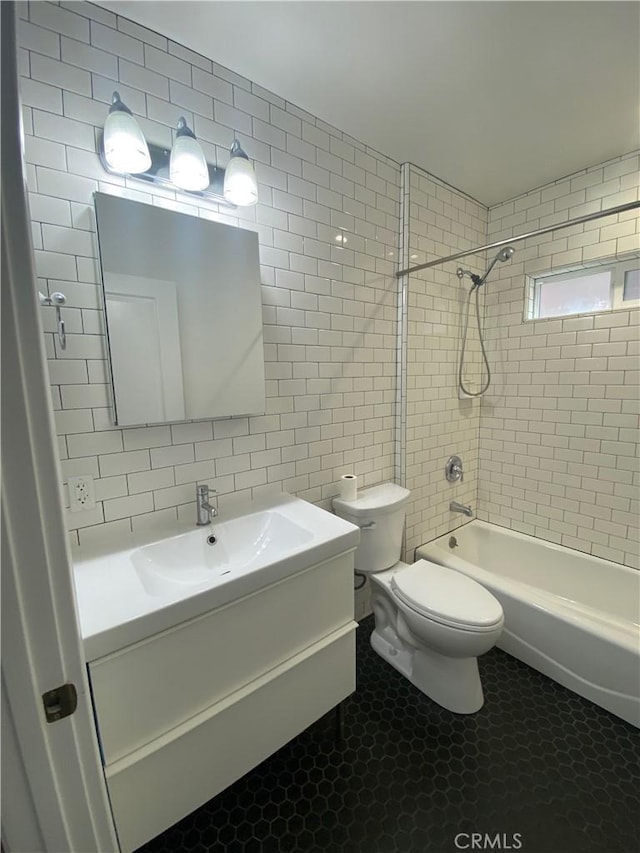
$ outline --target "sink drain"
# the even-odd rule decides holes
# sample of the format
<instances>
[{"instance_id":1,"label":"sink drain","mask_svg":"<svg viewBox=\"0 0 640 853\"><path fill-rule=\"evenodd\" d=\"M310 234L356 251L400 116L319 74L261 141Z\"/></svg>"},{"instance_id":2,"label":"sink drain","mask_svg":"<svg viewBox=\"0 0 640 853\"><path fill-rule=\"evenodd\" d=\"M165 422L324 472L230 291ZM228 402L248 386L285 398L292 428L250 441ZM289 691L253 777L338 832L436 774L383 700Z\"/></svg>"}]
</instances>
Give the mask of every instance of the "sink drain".
<instances>
[{"instance_id":1,"label":"sink drain","mask_svg":"<svg viewBox=\"0 0 640 853\"><path fill-rule=\"evenodd\" d=\"M208 545L215 545L217 541L217 536L213 534L209 534L211 535L207 536L207 540L206 540Z\"/></svg>"}]
</instances>

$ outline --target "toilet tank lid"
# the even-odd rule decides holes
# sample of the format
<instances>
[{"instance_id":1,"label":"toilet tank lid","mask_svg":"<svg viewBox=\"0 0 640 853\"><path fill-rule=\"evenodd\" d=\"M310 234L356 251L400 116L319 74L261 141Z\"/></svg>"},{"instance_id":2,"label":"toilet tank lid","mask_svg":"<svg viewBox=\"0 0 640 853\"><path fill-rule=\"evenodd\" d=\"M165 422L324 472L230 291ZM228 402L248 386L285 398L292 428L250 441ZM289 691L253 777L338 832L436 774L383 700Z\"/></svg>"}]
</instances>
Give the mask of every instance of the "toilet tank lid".
<instances>
[{"instance_id":1,"label":"toilet tank lid","mask_svg":"<svg viewBox=\"0 0 640 853\"><path fill-rule=\"evenodd\" d=\"M372 510L391 511L398 509L408 498L410 494L409 490L393 483L387 483L369 488L360 492L355 500L346 500L335 496L332 501L334 509L338 512L343 512L351 516L361 516L369 514Z\"/></svg>"}]
</instances>

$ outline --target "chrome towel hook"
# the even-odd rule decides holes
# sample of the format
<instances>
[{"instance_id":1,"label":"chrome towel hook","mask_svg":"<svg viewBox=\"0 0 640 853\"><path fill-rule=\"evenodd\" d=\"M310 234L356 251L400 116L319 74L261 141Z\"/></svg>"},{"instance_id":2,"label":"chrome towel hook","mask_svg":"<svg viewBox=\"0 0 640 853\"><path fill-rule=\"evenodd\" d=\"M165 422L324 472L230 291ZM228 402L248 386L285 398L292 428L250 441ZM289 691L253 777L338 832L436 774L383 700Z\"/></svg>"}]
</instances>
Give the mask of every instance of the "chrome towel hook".
<instances>
[{"instance_id":1,"label":"chrome towel hook","mask_svg":"<svg viewBox=\"0 0 640 853\"><path fill-rule=\"evenodd\" d=\"M56 316L58 331L58 337L62 350L66 349L66 340L65 323L61 316L61 306L66 304L66 298L64 294L60 292L55 292L50 296L46 296L39 291L39 300L41 305L46 306L54 306L56 310Z\"/></svg>"}]
</instances>

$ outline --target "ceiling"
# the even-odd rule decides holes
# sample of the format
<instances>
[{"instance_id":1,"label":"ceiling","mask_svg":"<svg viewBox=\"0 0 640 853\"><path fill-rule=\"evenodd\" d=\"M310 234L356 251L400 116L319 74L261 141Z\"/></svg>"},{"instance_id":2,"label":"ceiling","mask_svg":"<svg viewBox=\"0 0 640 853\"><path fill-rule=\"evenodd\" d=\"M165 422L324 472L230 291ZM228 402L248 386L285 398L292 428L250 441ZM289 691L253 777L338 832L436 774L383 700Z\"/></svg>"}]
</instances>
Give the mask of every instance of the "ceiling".
<instances>
[{"instance_id":1,"label":"ceiling","mask_svg":"<svg viewBox=\"0 0 640 853\"><path fill-rule=\"evenodd\" d=\"M640 147L640 4L633 2L410 2L395 0L388 2L239 0L115 1L100 4L172 38L246 77L401 163L409 160L489 206L570 173Z\"/></svg>"}]
</instances>

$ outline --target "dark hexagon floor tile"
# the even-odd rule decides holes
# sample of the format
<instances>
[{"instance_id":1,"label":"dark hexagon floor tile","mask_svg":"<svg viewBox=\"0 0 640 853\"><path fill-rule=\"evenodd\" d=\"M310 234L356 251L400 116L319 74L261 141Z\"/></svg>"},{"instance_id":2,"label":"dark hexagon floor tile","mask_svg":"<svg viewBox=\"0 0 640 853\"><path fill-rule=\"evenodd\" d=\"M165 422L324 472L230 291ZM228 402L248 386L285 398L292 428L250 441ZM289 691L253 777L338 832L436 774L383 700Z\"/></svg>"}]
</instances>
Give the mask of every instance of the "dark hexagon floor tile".
<instances>
[{"instance_id":1,"label":"dark hexagon floor tile","mask_svg":"<svg viewBox=\"0 0 640 853\"><path fill-rule=\"evenodd\" d=\"M335 743L333 715L323 718L217 797L144 846L137 853L460 853L454 839L458 833L486 832L493 841L498 833L513 843L513 833L520 833L523 853L636 853L640 846L640 746L637 730L495 648L479 660L486 704L476 715L457 716L437 706L372 651L368 641L374 623L370 617L357 630L357 692L343 703L344 739Z\"/></svg>"}]
</instances>

